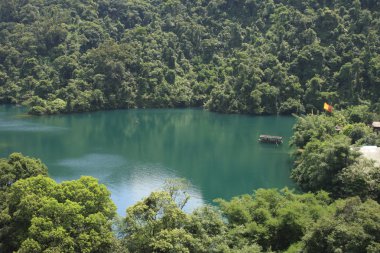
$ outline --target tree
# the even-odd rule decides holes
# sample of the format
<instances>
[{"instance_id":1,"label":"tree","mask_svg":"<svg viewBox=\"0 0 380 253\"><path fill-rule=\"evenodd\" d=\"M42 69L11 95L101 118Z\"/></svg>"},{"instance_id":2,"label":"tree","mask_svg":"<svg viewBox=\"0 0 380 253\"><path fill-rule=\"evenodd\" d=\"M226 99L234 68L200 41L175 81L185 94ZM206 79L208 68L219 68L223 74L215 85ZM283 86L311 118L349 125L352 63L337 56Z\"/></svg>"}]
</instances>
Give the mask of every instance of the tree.
<instances>
[{"instance_id":1,"label":"tree","mask_svg":"<svg viewBox=\"0 0 380 253\"><path fill-rule=\"evenodd\" d=\"M147 252L164 251L175 252L176 249L187 250L182 252L188 252L193 246L191 242L194 241L191 234L183 229L188 220L188 216L182 210L183 207L187 200L180 197L179 203L176 202L179 191L177 186L172 185L167 191L153 192L148 197L132 206L127 209L127 214L125 220L125 228L123 240L125 246L132 252Z\"/></svg>"},{"instance_id":2,"label":"tree","mask_svg":"<svg viewBox=\"0 0 380 253\"><path fill-rule=\"evenodd\" d=\"M325 81L321 78L319 76L315 76L306 83L306 87L304 100L305 100L307 104L306 106L308 110L308 111L313 110L318 111L316 110L321 109L321 106L325 101L322 100L321 94L322 88L325 83Z\"/></svg>"},{"instance_id":3,"label":"tree","mask_svg":"<svg viewBox=\"0 0 380 253\"><path fill-rule=\"evenodd\" d=\"M110 198L110 194L104 185L99 185L96 179L89 177L82 177L78 180L58 184L50 178L41 175L19 180L10 187L5 206L1 213L0 225L0 242L1 250L5 252L17 251L22 252L112 252L115 241L110 220L115 216L115 207Z\"/></svg>"},{"instance_id":4,"label":"tree","mask_svg":"<svg viewBox=\"0 0 380 253\"><path fill-rule=\"evenodd\" d=\"M374 161L369 160L364 158L360 158L354 163L346 168L342 170L342 172L339 176L339 180L341 180L341 191L343 196L359 196L363 199L371 198L379 202L380 200L380 172L379 167L375 165Z\"/></svg>"},{"instance_id":5,"label":"tree","mask_svg":"<svg viewBox=\"0 0 380 253\"><path fill-rule=\"evenodd\" d=\"M329 191L339 196L340 193L338 189L339 183L338 177L342 170L353 164L358 154L350 148L350 138L341 135L337 135L326 139L325 141L315 139L307 143L298 161L296 167L291 171L291 176L301 188L301 189L314 191L323 190Z\"/></svg>"},{"instance_id":6,"label":"tree","mask_svg":"<svg viewBox=\"0 0 380 253\"><path fill-rule=\"evenodd\" d=\"M14 183L21 179L25 179L31 177L42 175L47 176L47 167L40 160L24 156L20 153L12 153L8 159L0 159L0 191L5 191L11 187Z\"/></svg>"},{"instance_id":7,"label":"tree","mask_svg":"<svg viewBox=\"0 0 380 253\"><path fill-rule=\"evenodd\" d=\"M273 114L277 112L279 89L266 83L265 83L257 85L257 89L261 92L261 96L262 104L264 109L264 113L271 114Z\"/></svg>"},{"instance_id":8,"label":"tree","mask_svg":"<svg viewBox=\"0 0 380 253\"><path fill-rule=\"evenodd\" d=\"M247 0L225 1L209 0L206 5L203 1L170 1L162 2L133 0L127 3L119 0L87 1L77 2L70 0L63 3L40 1L16 1L0 4L0 44L0 99L1 103L23 103L35 94L46 100L62 99L68 103L66 112L122 108L204 106L211 110L228 113L271 114L318 110L325 99L334 101L334 105L344 107L368 101L373 105L379 98L379 42L378 25L379 9L374 0L350 1L267 1ZM99 90L103 95L103 103L85 103L83 97L75 99L73 106L66 98L71 91L64 89L73 79L81 80L89 84L85 90L78 88L81 92ZM61 113L44 107L35 107L32 111L36 114ZM195 95L187 99L177 99L178 92Z\"/></svg>"},{"instance_id":9,"label":"tree","mask_svg":"<svg viewBox=\"0 0 380 253\"><path fill-rule=\"evenodd\" d=\"M345 126L347 123L345 117L339 113L335 113L332 117L324 114L318 115L310 115L298 117L296 123L293 127L294 133L291 139L291 145L296 147L302 149L311 141L317 139L322 141L337 133L335 126Z\"/></svg>"},{"instance_id":10,"label":"tree","mask_svg":"<svg viewBox=\"0 0 380 253\"><path fill-rule=\"evenodd\" d=\"M338 201L333 205L335 210L335 211L318 221L315 227L312 228L306 235L303 240L304 245L302 251L307 253L320 252L332 253L335 252L377 252L380 250L379 239L380 231L378 226L380 219L380 206L376 201L370 200L363 202L362 203L358 197Z\"/></svg>"},{"instance_id":11,"label":"tree","mask_svg":"<svg viewBox=\"0 0 380 253\"><path fill-rule=\"evenodd\" d=\"M242 249L247 246L256 243L264 248L264 250L271 250L281 251L285 250L294 243L298 243L305 234L308 228L312 226L320 217L324 216L330 201L326 192L320 192L316 194L308 194L298 195L286 189L280 191L273 189L259 189L252 195L246 195L235 197L230 201L221 200L217 200L221 210L228 222L228 235L231 239L231 244L238 248Z\"/></svg>"},{"instance_id":12,"label":"tree","mask_svg":"<svg viewBox=\"0 0 380 253\"><path fill-rule=\"evenodd\" d=\"M345 116L348 120L348 122L353 123L358 123L371 124L374 119L374 115L372 111L371 113L369 106L367 105L360 105L356 106L351 106L344 110L344 114Z\"/></svg>"},{"instance_id":13,"label":"tree","mask_svg":"<svg viewBox=\"0 0 380 253\"><path fill-rule=\"evenodd\" d=\"M372 128L363 123L355 123L353 124L349 124L344 127L342 131L344 135L345 135L351 138L351 143L354 144L356 143L361 144L365 143L367 135L368 136L373 132Z\"/></svg>"},{"instance_id":14,"label":"tree","mask_svg":"<svg viewBox=\"0 0 380 253\"><path fill-rule=\"evenodd\" d=\"M228 252L229 248L228 241L226 240L227 234L227 227L222 217L221 211L213 206L203 205L203 206L193 211L189 216L189 222L186 224L185 229L190 232L194 239L195 248L195 252L200 252L204 253L211 252ZM235 247L238 245L232 245Z\"/></svg>"},{"instance_id":15,"label":"tree","mask_svg":"<svg viewBox=\"0 0 380 253\"><path fill-rule=\"evenodd\" d=\"M279 109L279 113L281 114L285 114L300 113L304 112L304 108L300 101L295 99L290 98L283 102L282 102L280 107Z\"/></svg>"}]
</instances>

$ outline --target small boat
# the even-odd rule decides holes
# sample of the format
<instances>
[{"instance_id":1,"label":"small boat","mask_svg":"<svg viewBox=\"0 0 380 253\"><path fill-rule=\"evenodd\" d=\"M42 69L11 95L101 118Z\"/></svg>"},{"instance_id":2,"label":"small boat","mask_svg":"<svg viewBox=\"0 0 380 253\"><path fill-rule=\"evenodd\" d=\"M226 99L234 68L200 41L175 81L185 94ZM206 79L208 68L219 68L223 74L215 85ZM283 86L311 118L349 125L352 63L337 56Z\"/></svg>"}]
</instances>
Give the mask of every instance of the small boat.
<instances>
[{"instance_id":1,"label":"small boat","mask_svg":"<svg viewBox=\"0 0 380 253\"><path fill-rule=\"evenodd\" d=\"M258 141L264 143L265 143L282 144L283 142L283 137L279 136L264 135L260 135Z\"/></svg>"}]
</instances>

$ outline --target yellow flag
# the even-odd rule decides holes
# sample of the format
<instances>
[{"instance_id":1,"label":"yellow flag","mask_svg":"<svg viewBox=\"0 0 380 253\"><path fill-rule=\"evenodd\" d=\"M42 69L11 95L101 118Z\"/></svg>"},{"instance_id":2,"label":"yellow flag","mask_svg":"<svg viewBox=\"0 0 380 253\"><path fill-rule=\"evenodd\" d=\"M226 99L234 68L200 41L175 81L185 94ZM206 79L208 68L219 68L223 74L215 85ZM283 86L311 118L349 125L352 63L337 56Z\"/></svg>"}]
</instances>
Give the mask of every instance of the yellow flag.
<instances>
[{"instance_id":1,"label":"yellow flag","mask_svg":"<svg viewBox=\"0 0 380 253\"><path fill-rule=\"evenodd\" d=\"M333 109L333 107L325 102L324 105L323 109L324 107L324 111L325 110L331 113Z\"/></svg>"}]
</instances>

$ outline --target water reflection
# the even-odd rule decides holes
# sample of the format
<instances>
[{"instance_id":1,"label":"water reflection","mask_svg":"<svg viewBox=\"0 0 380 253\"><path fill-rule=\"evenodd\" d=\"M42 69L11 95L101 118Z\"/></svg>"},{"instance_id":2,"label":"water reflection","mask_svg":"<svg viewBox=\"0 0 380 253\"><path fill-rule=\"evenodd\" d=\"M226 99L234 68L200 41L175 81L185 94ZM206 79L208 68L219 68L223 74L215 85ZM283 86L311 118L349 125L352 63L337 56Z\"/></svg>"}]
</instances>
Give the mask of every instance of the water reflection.
<instances>
[{"instance_id":1,"label":"water reflection","mask_svg":"<svg viewBox=\"0 0 380 253\"><path fill-rule=\"evenodd\" d=\"M119 208L119 213L124 214L125 208L146 196L153 190L159 189L167 178L179 177L188 179L192 185L191 192L192 200L188 208L193 208L202 203L212 203L213 199L220 197L227 198L240 194L249 193L254 189L261 187L275 187L294 186L288 177L291 164L287 142L291 134L291 129L294 119L286 117L254 117L238 115L222 115L200 110L123 110L80 114L19 118L24 112L22 108L8 107L0 107L0 155L5 156L12 152L21 152L27 155L38 157L48 165L50 175L58 181L76 179L83 175L90 175L96 177L112 191L112 197ZM282 146L268 145L260 145L257 141L259 134L284 135L285 142ZM12 131L12 129L24 129L21 131Z\"/></svg>"},{"instance_id":2,"label":"water reflection","mask_svg":"<svg viewBox=\"0 0 380 253\"><path fill-rule=\"evenodd\" d=\"M174 171L159 164L143 164L136 161L131 161L124 157L118 155L106 154L89 154L82 157L59 160L55 167L62 168L55 175L55 179L59 182L67 180L73 180L77 178L78 172L84 175L91 175L99 179L99 181L107 184L112 192L112 198L118 205L118 211L120 215L124 215L126 208L141 200L142 197L147 196L153 191L161 190L167 179L180 177ZM190 211L204 203L200 191L190 184L189 193L191 197L184 210Z\"/></svg>"}]
</instances>

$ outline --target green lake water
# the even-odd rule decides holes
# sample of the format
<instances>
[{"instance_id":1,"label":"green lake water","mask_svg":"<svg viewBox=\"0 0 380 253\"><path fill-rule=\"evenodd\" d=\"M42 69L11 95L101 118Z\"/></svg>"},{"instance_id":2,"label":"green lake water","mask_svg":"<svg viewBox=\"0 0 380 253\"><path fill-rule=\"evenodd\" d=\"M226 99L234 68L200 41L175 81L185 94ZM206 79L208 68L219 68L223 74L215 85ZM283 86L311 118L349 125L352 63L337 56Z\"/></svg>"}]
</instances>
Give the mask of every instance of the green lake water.
<instances>
[{"instance_id":1,"label":"green lake water","mask_svg":"<svg viewBox=\"0 0 380 253\"><path fill-rule=\"evenodd\" d=\"M272 188L295 187L289 177L292 162L289 155L291 151L288 145L295 119L291 117L229 115L213 113L198 109L150 109L120 110L78 114L35 117L27 116L23 108L12 106L0 106L0 156L5 157L14 152L20 152L26 155L40 158L49 167L49 175L57 181L78 179L82 175L90 175L97 178L108 187L117 206L119 214L124 215L126 208L140 200L151 192L160 188L167 178L186 178L191 184L190 193L192 197L186 209L190 210L204 203L211 203L214 198L229 199L234 196L249 193L258 188ZM271 144L261 144L257 141L260 134L280 135L284 137L284 143L278 146Z\"/></svg>"}]
</instances>

